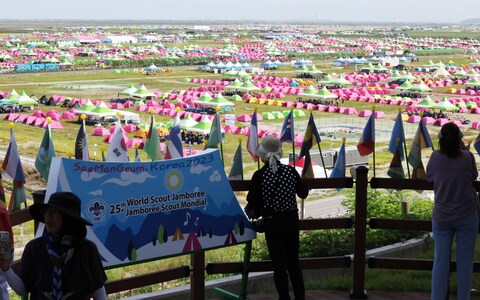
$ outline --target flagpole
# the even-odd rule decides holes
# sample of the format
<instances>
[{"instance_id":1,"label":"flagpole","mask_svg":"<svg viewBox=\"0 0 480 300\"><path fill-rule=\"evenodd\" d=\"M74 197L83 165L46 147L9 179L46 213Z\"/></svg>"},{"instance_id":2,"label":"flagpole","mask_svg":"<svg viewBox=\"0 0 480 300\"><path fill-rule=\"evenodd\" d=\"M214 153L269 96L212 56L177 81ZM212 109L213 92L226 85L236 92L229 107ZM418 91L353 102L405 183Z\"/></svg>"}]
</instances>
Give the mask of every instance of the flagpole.
<instances>
[{"instance_id":1,"label":"flagpole","mask_svg":"<svg viewBox=\"0 0 480 300\"><path fill-rule=\"evenodd\" d=\"M376 163L375 146L375 138L373 140L373 176L375 179L376 175ZM374 138L375 136L375 115L374 117L375 110L375 106L376 105L372 106L372 121L374 126L373 127L373 132Z\"/></svg>"},{"instance_id":2,"label":"flagpole","mask_svg":"<svg viewBox=\"0 0 480 300\"><path fill-rule=\"evenodd\" d=\"M323 156L320 144L317 140L317 144L319 151L319 153L321 160L325 175L325 178L328 178L325 165Z\"/></svg>"},{"instance_id":3,"label":"flagpole","mask_svg":"<svg viewBox=\"0 0 480 300\"><path fill-rule=\"evenodd\" d=\"M403 121L404 120L400 119L402 123L403 139L404 155L407 167L407 172L409 180L411 178L407 154L407 149L405 135L405 130L403 125ZM398 118L399 116L401 119L401 108L398 108L399 112Z\"/></svg>"}]
</instances>

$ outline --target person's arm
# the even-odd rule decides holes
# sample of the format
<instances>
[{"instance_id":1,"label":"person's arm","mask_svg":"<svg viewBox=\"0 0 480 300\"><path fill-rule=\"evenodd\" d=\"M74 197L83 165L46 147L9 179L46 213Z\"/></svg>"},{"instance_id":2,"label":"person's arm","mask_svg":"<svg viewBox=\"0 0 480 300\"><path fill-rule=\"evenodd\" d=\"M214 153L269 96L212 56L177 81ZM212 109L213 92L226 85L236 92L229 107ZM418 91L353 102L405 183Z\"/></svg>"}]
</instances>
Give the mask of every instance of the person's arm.
<instances>
[{"instance_id":1,"label":"person's arm","mask_svg":"<svg viewBox=\"0 0 480 300\"><path fill-rule=\"evenodd\" d=\"M102 286L102 287L96 290L92 295L94 300L107 300L106 289L105 291L105 286Z\"/></svg>"},{"instance_id":2,"label":"person's arm","mask_svg":"<svg viewBox=\"0 0 480 300\"><path fill-rule=\"evenodd\" d=\"M10 268L6 271L4 271L5 276L10 287L20 296L26 296L26 291L25 286L22 280L12 269L13 268Z\"/></svg>"}]
</instances>

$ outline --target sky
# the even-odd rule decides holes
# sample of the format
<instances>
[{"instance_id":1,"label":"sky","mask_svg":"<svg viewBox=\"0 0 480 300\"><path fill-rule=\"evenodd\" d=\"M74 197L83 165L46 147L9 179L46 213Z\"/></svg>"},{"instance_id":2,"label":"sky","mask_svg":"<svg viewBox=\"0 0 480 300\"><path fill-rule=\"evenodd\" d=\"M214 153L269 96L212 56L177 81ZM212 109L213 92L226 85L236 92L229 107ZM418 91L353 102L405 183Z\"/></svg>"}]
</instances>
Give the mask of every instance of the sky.
<instances>
[{"instance_id":1,"label":"sky","mask_svg":"<svg viewBox=\"0 0 480 300\"><path fill-rule=\"evenodd\" d=\"M20 1L1 1L2 19L34 19L38 20L53 19L78 20L143 20L208 21L219 20L240 21L244 20L280 22L284 21L353 22L387 22L410 23L458 23L466 19L480 18L480 0L403 0L399 1L379 0L222 0L83 0L79 1L65 0L24 0Z\"/></svg>"}]
</instances>

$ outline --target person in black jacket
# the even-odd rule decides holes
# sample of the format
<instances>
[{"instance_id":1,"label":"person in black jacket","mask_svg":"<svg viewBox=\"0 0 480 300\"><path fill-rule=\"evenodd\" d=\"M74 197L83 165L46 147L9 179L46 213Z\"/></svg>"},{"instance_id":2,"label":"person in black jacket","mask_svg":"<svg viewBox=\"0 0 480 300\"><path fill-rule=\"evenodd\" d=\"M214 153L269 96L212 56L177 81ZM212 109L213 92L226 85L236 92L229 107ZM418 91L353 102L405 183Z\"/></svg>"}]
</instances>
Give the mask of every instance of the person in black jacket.
<instances>
[{"instance_id":1,"label":"person in black jacket","mask_svg":"<svg viewBox=\"0 0 480 300\"><path fill-rule=\"evenodd\" d=\"M274 281L280 300L291 300L289 293L288 276L292 284L295 300L305 300L305 290L302 272L299 263L299 220L296 196L304 199L308 196L309 190L294 167L282 164L280 160L283 153L281 141L277 137L271 136L265 136L257 147L257 155L265 165L253 174L249 191L247 195L247 202L252 203L261 199L263 203L262 215L265 223L265 236L270 257L274 265Z\"/></svg>"}]
</instances>

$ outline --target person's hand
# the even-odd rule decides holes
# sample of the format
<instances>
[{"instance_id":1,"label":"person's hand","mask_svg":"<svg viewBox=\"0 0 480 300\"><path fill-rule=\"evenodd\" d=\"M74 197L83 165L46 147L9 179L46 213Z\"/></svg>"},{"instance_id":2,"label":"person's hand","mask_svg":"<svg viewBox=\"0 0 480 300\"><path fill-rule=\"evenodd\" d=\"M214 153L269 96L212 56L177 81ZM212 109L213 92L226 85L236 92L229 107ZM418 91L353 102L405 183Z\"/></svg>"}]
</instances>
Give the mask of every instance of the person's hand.
<instances>
[{"instance_id":1,"label":"person's hand","mask_svg":"<svg viewBox=\"0 0 480 300\"><path fill-rule=\"evenodd\" d=\"M4 272L8 271L10 269L11 265L11 257L6 255L5 253L1 252L0 253L0 269Z\"/></svg>"}]
</instances>

